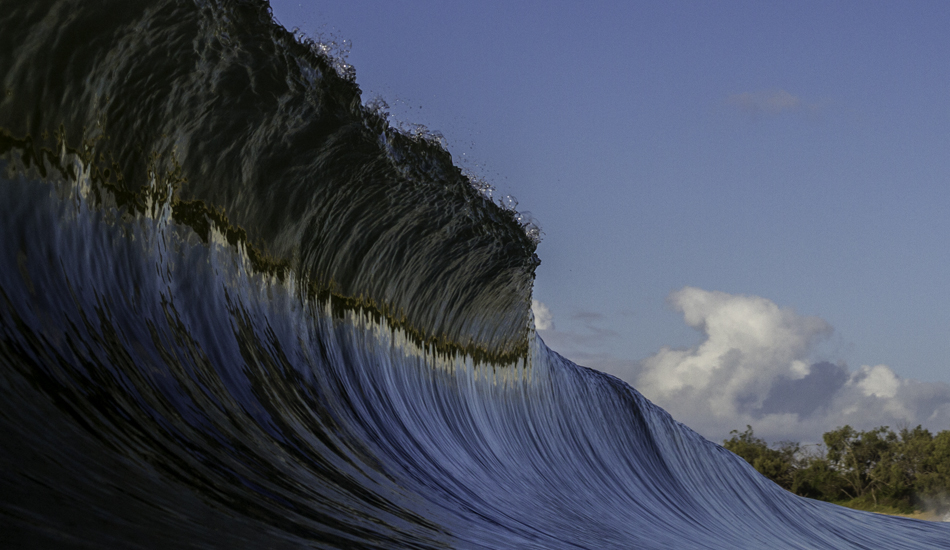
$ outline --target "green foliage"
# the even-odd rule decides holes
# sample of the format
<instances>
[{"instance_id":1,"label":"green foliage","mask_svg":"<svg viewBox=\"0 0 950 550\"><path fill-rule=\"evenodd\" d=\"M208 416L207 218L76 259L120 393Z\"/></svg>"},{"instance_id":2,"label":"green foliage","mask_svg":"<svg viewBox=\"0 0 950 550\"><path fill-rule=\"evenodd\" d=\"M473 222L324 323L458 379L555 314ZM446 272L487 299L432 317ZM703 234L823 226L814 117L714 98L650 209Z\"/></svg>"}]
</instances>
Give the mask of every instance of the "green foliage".
<instances>
[{"instance_id":1,"label":"green foliage","mask_svg":"<svg viewBox=\"0 0 950 550\"><path fill-rule=\"evenodd\" d=\"M836 501L846 498L845 488L846 482L842 476L834 469L830 461L823 457L814 456L803 459L799 468L793 473L793 483L790 490L799 495L815 499L829 501Z\"/></svg>"},{"instance_id":2,"label":"green foliage","mask_svg":"<svg viewBox=\"0 0 950 550\"><path fill-rule=\"evenodd\" d=\"M730 432L731 438L723 442L723 446L747 461L758 471L784 488L802 496L839 503L866 510L910 512L914 507L946 511L950 504L950 430L933 435L921 426L911 429L905 427L896 433L885 426L861 432L847 425L823 434L824 445L817 450L807 452L799 443L783 442L770 447L765 440L756 437L750 425L741 433L736 430Z\"/></svg>"},{"instance_id":3,"label":"green foliage","mask_svg":"<svg viewBox=\"0 0 950 550\"><path fill-rule=\"evenodd\" d=\"M784 442L776 449L770 448L764 440L755 437L751 426L747 425L747 429L740 434L736 429L731 431L732 438L723 442L724 447L747 461L758 471L784 488L791 489L793 480L794 464L795 456L798 452L800 446L796 443Z\"/></svg>"},{"instance_id":4,"label":"green foliage","mask_svg":"<svg viewBox=\"0 0 950 550\"><path fill-rule=\"evenodd\" d=\"M881 427L860 433L849 426L845 426L824 434L823 438L827 449L827 456L832 465L846 482L845 493L852 499L869 496L876 506L879 493L891 500L901 500L907 497L906 493L909 488L896 460L900 453L898 436L886 427Z\"/></svg>"},{"instance_id":5,"label":"green foliage","mask_svg":"<svg viewBox=\"0 0 950 550\"><path fill-rule=\"evenodd\" d=\"M935 509L941 514L950 511L950 430L938 433L930 442L928 449L920 461L920 470L914 481L914 487L918 504L923 504Z\"/></svg>"}]
</instances>

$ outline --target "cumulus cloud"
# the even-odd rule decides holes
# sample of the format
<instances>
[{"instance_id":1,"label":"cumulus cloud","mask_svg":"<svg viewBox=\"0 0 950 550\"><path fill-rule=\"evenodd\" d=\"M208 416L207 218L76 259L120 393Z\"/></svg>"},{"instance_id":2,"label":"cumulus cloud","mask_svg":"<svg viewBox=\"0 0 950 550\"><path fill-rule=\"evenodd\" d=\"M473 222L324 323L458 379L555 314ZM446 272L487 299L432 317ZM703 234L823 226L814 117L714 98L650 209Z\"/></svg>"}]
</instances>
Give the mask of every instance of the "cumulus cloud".
<instances>
[{"instance_id":1,"label":"cumulus cloud","mask_svg":"<svg viewBox=\"0 0 950 550\"><path fill-rule=\"evenodd\" d=\"M835 395L848 381L850 376L847 367L826 362L819 362L809 366L809 374L799 379L780 375L773 380L769 392L758 411L762 415L770 415L791 413L802 419L807 419L827 411L828 404Z\"/></svg>"},{"instance_id":2,"label":"cumulus cloud","mask_svg":"<svg viewBox=\"0 0 950 550\"><path fill-rule=\"evenodd\" d=\"M728 103L743 111L753 115L766 114L778 114L788 111L795 111L803 106L802 99L784 90L779 89L766 91L746 92L729 96Z\"/></svg>"},{"instance_id":3,"label":"cumulus cloud","mask_svg":"<svg viewBox=\"0 0 950 550\"><path fill-rule=\"evenodd\" d=\"M554 322L553 315L545 304L532 298L532 305L531 307L534 318L535 326L536 330L554 330Z\"/></svg>"},{"instance_id":4,"label":"cumulus cloud","mask_svg":"<svg viewBox=\"0 0 950 550\"><path fill-rule=\"evenodd\" d=\"M863 391L865 396L871 397L872 396L890 399L895 397L902 383L895 374L885 365L878 365L874 367L863 366L859 373L859 380L856 385Z\"/></svg>"},{"instance_id":5,"label":"cumulus cloud","mask_svg":"<svg viewBox=\"0 0 950 550\"><path fill-rule=\"evenodd\" d=\"M702 396L709 413L718 418L729 418L762 408L776 379L799 380L809 375L812 369L805 359L817 341L831 334L831 327L820 318L799 316L792 310L782 309L767 299L753 296L739 296L687 287L672 294L669 299L674 308L682 312L686 323L704 333L707 338L696 347L682 350L663 348L655 355L644 360L636 385L646 396L655 395L664 399L695 399Z\"/></svg>"},{"instance_id":6,"label":"cumulus cloud","mask_svg":"<svg viewBox=\"0 0 950 550\"><path fill-rule=\"evenodd\" d=\"M703 333L703 341L687 349L662 348L659 352L639 362L604 361L602 368L625 379L650 399L670 412L674 417L715 441L725 438L730 430L752 424L758 434L771 439L819 440L822 433L846 423L863 430L883 424L893 427L918 424L942 430L950 423L950 385L902 379L887 365L864 366L852 371L844 363L814 362L815 347L832 333L832 327L821 318L804 316L761 297L730 294L687 287L670 294L669 303L682 314L685 322Z\"/></svg>"}]
</instances>

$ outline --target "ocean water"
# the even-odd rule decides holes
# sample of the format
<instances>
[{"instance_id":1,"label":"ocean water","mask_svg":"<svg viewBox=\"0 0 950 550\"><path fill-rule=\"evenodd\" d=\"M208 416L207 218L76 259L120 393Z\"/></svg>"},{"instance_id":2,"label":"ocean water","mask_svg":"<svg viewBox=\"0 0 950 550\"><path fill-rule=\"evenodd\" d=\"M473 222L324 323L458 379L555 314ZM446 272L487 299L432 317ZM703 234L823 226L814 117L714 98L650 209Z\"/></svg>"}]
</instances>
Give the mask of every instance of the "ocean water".
<instances>
[{"instance_id":1,"label":"ocean water","mask_svg":"<svg viewBox=\"0 0 950 550\"><path fill-rule=\"evenodd\" d=\"M480 193L434 137L390 129L384 113L365 106L350 68L313 43L276 25L263 1L0 1L0 456L0 546L7 548L750 548L950 548L950 525L872 515L795 497L763 478L741 460L691 431L618 379L573 364L546 347L533 331L529 304L537 260L535 226Z\"/></svg>"}]
</instances>

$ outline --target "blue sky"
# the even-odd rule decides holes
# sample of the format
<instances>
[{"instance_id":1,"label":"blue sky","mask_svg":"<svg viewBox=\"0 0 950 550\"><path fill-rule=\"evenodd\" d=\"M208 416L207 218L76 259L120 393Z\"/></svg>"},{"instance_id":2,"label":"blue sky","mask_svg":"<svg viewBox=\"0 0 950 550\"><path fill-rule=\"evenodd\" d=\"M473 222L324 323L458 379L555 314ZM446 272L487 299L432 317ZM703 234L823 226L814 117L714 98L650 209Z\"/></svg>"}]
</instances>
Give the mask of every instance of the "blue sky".
<instances>
[{"instance_id":1,"label":"blue sky","mask_svg":"<svg viewBox=\"0 0 950 550\"><path fill-rule=\"evenodd\" d=\"M496 196L510 194L537 219L544 233L534 294L552 313L554 328L540 332L551 347L580 363L611 371L637 386L651 360L659 362L664 347L698 350L716 337L688 319L697 295L734 313L759 298L800 319L818 318L827 325L788 350L790 363L827 361L847 370L857 388L880 364L901 379L942 386L950 381L950 96L950 2L842 2L373 2L273 1L275 17L283 25L346 48L366 101L379 95L399 122L421 124L444 135L456 163L496 186ZM796 367L772 375L784 381ZM718 294L684 294L685 287ZM808 332L818 325L790 322ZM708 310L709 320L726 318Z\"/></svg>"}]
</instances>

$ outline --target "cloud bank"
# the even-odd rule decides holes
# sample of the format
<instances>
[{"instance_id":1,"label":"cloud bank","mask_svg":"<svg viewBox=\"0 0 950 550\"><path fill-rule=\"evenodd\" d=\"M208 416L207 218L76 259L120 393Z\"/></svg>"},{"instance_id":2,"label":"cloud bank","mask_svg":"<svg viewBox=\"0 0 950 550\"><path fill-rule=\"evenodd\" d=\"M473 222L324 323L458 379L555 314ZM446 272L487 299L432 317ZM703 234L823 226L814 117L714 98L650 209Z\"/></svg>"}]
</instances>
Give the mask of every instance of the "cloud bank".
<instances>
[{"instance_id":1,"label":"cloud bank","mask_svg":"<svg viewBox=\"0 0 950 550\"><path fill-rule=\"evenodd\" d=\"M921 424L933 431L950 428L950 384L921 382L902 378L886 365L862 366L855 370L840 362L815 361L816 346L831 335L833 328L821 318L804 316L761 297L730 294L687 287L670 294L669 304L683 315L685 323L703 333L702 341L687 349L662 348L656 354L639 361L625 361L604 357L589 357L588 365L619 376L681 421L713 441L722 441L730 430L752 425L758 435L771 440L789 439L815 443L823 433L847 423L861 430L887 424L893 428Z\"/></svg>"}]
</instances>

